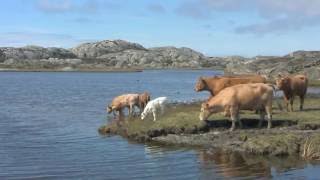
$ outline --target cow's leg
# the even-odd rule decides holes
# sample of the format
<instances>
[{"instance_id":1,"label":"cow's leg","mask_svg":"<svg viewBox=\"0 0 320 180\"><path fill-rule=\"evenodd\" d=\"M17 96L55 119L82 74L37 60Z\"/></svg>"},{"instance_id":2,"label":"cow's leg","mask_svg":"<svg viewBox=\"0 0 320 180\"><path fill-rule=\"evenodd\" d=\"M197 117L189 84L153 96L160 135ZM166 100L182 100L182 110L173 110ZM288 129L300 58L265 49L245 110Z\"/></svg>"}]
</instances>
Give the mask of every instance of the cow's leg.
<instances>
[{"instance_id":1,"label":"cow's leg","mask_svg":"<svg viewBox=\"0 0 320 180\"><path fill-rule=\"evenodd\" d=\"M286 106L287 112L289 112L289 100L285 95L284 97L284 101Z\"/></svg>"},{"instance_id":2,"label":"cow's leg","mask_svg":"<svg viewBox=\"0 0 320 180\"><path fill-rule=\"evenodd\" d=\"M144 103L141 103L140 108L140 115L143 111L145 106Z\"/></svg>"},{"instance_id":3,"label":"cow's leg","mask_svg":"<svg viewBox=\"0 0 320 180\"><path fill-rule=\"evenodd\" d=\"M240 118L240 114L241 113L237 112L237 118L236 116L238 123L239 121L239 125L242 130L243 126L242 122Z\"/></svg>"},{"instance_id":4,"label":"cow's leg","mask_svg":"<svg viewBox=\"0 0 320 180\"><path fill-rule=\"evenodd\" d=\"M293 105L294 97L292 97L290 99L290 103L291 109L290 109L292 113L293 111Z\"/></svg>"},{"instance_id":5,"label":"cow's leg","mask_svg":"<svg viewBox=\"0 0 320 180\"><path fill-rule=\"evenodd\" d=\"M123 120L124 114L123 116L123 111L121 110L118 111L119 115L120 116L118 116L120 121Z\"/></svg>"},{"instance_id":6,"label":"cow's leg","mask_svg":"<svg viewBox=\"0 0 320 180\"><path fill-rule=\"evenodd\" d=\"M268 127L266 128L270 129L272 126L272 104L271 104L269 105L268 105L265 107L268 119Z\"/></svg>"},{"instance_id":7,"label":"cow's leg","mask_svg":"<svg viewBox=\"0 0 320 180\"><path fill-rule=\"evenodd\" d=\"M156 110L154 108L152 111L154 120L152 121L156 121L156 117L157 119L156 114Z\"/></svg>"},{"instance_id":8,"label":"cow's leg","mask_svg":"<svg viewBox=\"0 0 320 180\"><path fill-rule=\"evenodd\" d=\"M115 120L116 116L116 113L113 109L112 112Z\"/></svg>"},{"instance_id":9,"label":"cow's leg","mask_svg":"<svg viewBox=\"0 0 320 180\"><path fill-rule=\"evenodd\" d=\"M133 109L133 105L131 103L129 106L129 116L132 116Z\"/></svg>"},{"instance_id":10,"label":"cow's leg","mask_svg":"<svg viewBox=\"0 0 320 180\"><path fill-rule=\"evenodd\" d=\"M304 103L304 96L300 96L300 111L304 110L303 109Z\"/></svg>"},{"instance_id":11,"label":"cow's leg","mask_svg":"<svg viewBox=\"0 0 320 180\"><path fill-rule=\"evenodd\" d=\"M230 131L233 131L235 128L235 122L239 119L236 119L240 116L237 114L239 112L235 109L237 108L231 107L230 109L230 113L232 124L231 129L230 127Z\"/></svg>"},{"instance_id":12,"label":"cow's leg","mask_svg":"<svg viewBox=\"0 0 320 180\"><path fill-rule=\"evenodd\" d=\"M266 112L264 110L260 110L260 120L258 126L260 128L261 128L264 120L265 120L265 116Z\"/></svg>"}]
</instances>

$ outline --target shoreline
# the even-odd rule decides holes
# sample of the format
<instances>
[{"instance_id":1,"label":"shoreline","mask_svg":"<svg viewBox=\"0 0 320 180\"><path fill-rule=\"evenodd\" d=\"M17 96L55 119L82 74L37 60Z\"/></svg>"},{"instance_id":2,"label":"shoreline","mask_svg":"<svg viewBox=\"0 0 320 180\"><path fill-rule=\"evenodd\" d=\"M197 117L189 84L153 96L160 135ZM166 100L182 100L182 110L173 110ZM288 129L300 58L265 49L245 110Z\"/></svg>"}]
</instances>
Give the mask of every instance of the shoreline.
<instances>
[{"instance_id":1,"label":"shoreline","mask_svg":"<svg viewBox=\"0 0 320 180\"><path fill-rule=\"evenodd\" d=\"M0 72L142 72L146 70L159 70L163 71L168 70L168 71L173 70L179 71L180 69L181 71L188 70L192 71L203 70L222 71L223 71L223 69L207 68L112 68L98 69L92 68L68 69L67 70L61 69L28 69L10 68L0 68Z\"/></svg>"},{"instance_id":2,"label":"shoreline","mask_svg":"<svg viewBox=\"0 0 320 180\"><path fill-rule=\"evenodd\" d=\"M240 115L245 128L241 129L238 127L234 132L229 132L231 123L227 118L220 115L210 118L210 121L204 122L199 121L197 117L199 109L199 103L187 104L170 105L172 110L160 120L155 122L149 119L143 121L136 117L127 119L123 121L112 121L107 124L100 127L98 131L103 135L119 135L126 139L142 143L158 143L161 145L166 145L185 146L207 148L218 148L238 152L242 152L255 155L280 156L298 156L309 160L320 159L320 121L316 118L320 116L320 108L318 104L319 98L309 98L305 101L307 106L303 112L296 111L292 113L284 112L274 109L273 128L267 130L265 121L262 128L257 128L259 115L249 112L244 112Z\"/></svg>"},{"instance_id":3,"label":"shoreline","mask_svg":"<svg viewBox=\"0 0 320 180\"><path fill-rule=\"evenodd\" d=\"M5 68L1 69L0 67L0 72L94 72L104 72L108 73L109 72L120 72L118 73L125 72L143 72L143 69L73 69L69 70L57 69L9 69Z\"/></svg>"}]
</instances>

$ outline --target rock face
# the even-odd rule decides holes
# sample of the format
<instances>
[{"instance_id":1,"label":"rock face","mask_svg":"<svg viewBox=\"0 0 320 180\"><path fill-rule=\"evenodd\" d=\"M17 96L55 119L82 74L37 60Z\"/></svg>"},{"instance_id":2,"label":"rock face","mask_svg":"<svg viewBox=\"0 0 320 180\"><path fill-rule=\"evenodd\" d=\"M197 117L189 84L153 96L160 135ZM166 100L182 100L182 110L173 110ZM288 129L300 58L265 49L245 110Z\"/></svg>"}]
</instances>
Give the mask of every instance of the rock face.
<instances>
[{"instance_id":1,"label":"rock face","mask_svg":"<svg viewBox=\"0 0 320 180\"><path fill-rule=\"evenodd\" d=\"M153 68L157 69L162 68L192 68L215 67L223 68L226 64L225 58L209 58L198 52L186 47L179 48L173 47L157 47L148 49L136 43L133 43L122 40L116 40L112 41L108 40L98 42L82 44L69 50L60 48L46 48L35 46L28 46L19 48L5 47L0 49L0 67L11 68L35 68L33 69L42 68L49 69L71 67L75 69L93 69L116 68Z\"/></svg>"},{"instance_id":2,"label":"rock face","mask_svg":"<svg viewBox=\"0 0 320 180\"><path fill-rule=\"evenodd\" d=\"M85 43L71 49L71 50L77 57L82 58L91 58L93 59L109 53L116 53L121 52L127 50L146 50L144 47L136 43L132 43L122 40L117 40L113 41L107 40L106 40L94 43Z\"/></svg>"},{"instance_id":3,"label":"rock face","mask_svg":"<svg viewBox=\"0 0 320 180\"><path fill-rule=\"evenodd\" d=\"M86 43L78 46L70 50L80 58L85 59L90 62L97 62L102 63L108 66L114 66L119 68L128 67L160 68L201 68L203 63L207 59L204 55L189 48L161 47L147 49L140 45L139 44L127 42L122 40L118 40L112 41L108 40L94 43Z\"/></svg>"},{"instance_id":4,"label":"rock face","mask_svg":"<svg viewBox=\"0 0 320 180\"><path fill-rule=\"evenodd\" d=\"M273 78L279 74L307 73L310 79L320 79L320 51L297 51L285 56L281 57L256 57L239 63L230 63L226 65L225 72L227 74L238 74L259 73L264 74L271 78Z\"/></svg>"},{"instance_id":5,"label":"rock face","mask_svg":"<svg viewBox=\"0 0 320 180\"><path fill-rule=\"evenodd\" d=\"M26 47L16 48L8 47L0 48L0 49L3 53L5 57L4 59L5 59L27 60L46 59L53 58L65 59L70 58L75 58L77 57L73 53L68 50L61 48L57 48L53 47L49 48L45 48L37 46L24 46Z\"/></svg>"},{"instance_id":6,"label":"rock face","mask_svg":"<svg viewBox=\"0 0 320 180\"><path fill-rule=\"evenodd\" d=\"M32 69L90 69L94 70L97 69L102 70L108 68L153 68L157 69L164 68L207 68L224 69L226 74L237 74L260 73L268 76L273 77L279 73L299 73L303 71L308 73L310 79L320 79L320 51L296 51L282 57L268 56L258 56L251 58L246 58L239 56L217 57L208 57L197 51L184 47L178 48L169 46L165 47L146 48L139 44L129 42L122 40L105 40L99 42L79 44L79 46L69 49L51 47L47 48L36 46L27 46L19 48L7 47L0 48L0 68Z\"/></svg>"}]
</instances>

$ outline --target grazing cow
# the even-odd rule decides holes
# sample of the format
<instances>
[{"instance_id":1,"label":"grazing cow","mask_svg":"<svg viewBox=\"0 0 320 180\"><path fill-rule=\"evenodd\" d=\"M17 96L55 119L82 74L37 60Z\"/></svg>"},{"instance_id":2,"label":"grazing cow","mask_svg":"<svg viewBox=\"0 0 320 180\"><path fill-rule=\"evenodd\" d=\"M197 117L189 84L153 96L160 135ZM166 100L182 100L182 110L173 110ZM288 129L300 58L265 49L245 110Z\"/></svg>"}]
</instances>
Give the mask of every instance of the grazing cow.
<instances>
[{"instance_id":1,"label":"grazing cow","mask_svg":"<svg viewBox=\"0 0 320 180\"><path fill-rule=\"evenodd\" d=\"M219 93L222 89L239 84L256 83L266 83L266 78L259 75L244 75L240 76L224 76L216 77L218 76L210 77L200 77L197 82L195 86L195 91L198 92L203 91L205 90L210 92L212 97L213 96Z\"/></svg>"},{"instance_id":2,"label":"grazing cow","mask_svg":"<svg viewBox=\"0 0 320 180\"><path fill-rule=\"evenodd\" d=\"M131 116L133 112L134 108L134 106L139 106L139 94L125 94L123 95L122 95L115 97L112 101L111 105L108 105L107 110L107 111L110 115L111 112L117 111L119 112L119 116L122 116L122 110L126 107L130 108L129 109L129 115ZM114 114L115 116L115 113Z\"/></svg>"},{"instance_id":3,"label":"grazing cow","mask_svg":"<svg viewBox=\"0 0 320 180\"><path fill-rule=\"evenodd\" d=\"M151 98L150 99L150 94L147 92L143 92L145 93L139 94L139 102L140 112L142 112L147 104L149 102Z\"/></svg>"},{"instance_id":4,"label":"grazing cow","mask_svg":"<svg viewBox=\"0 0 320 180\"><path fill-rule=\"evenodd\" d=\"M277 79L276 80L276 84L279 89L283 91L284 96L284 100L287 108L287 111L289 111L289 102L290 100L291 109L291 113L293 110L293 106L294 96L299 96L300 100L300 110L303 110L304 100L307 91L308 83L308 79L306 75L283 76L282 76L279 74Z\"/></svg>"},{"instance_id":5,"label":"grazing cow","mask_svg":"<svg viewBox=\"0 0 320 180\"><path fill-rule=\"evenodd\" d=\"M153 119L155 122L157 117L157 113L160 109L161 110L161 114L165 113L164 112L165 105L167 102L167 97L159 97L153 100L149 101L144 110L141 114L141 118L142 120L145 119L148 114L153 113Z\"/></svg>"},{"instance_id":6,"label":"grazing cow","mask_svg":"<svg viewBox=\"0 0 320 180\"><path fill-rule=\"evenodd\" d=\"M230 129L232 132L235 128L235 121L239 121L240 128L242 124L239 118L239 110L259 110L260 114L260 119L259 126L260 128L264 119L265 113L266 112L268 116L268 128L271 128L272 112L272 107L273 91L274 89L272 85L261 83L253 83L251 84L241 84L226 88L221 91L216 96L212 97L206 102L202 103L200 115L199 116L200 120L206 120L211 114L220 112L224 112L224 114L230 116L232 121L232 126Z\"/></svg>"}]
</instances>

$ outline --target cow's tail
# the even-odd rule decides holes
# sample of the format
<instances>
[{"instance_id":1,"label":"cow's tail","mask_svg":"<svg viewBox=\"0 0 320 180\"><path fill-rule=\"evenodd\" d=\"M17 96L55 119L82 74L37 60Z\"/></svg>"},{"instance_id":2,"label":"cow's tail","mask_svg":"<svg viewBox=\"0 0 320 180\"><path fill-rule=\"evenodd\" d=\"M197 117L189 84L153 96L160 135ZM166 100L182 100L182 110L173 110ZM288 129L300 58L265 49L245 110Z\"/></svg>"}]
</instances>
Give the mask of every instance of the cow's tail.
<instances>
[{"instance_id":1,"label":"cow's tail","mask_svg":"<svg viewBox=\"0 0 320 180\"><path fill-rule=\"evenodd\" d=\"M277 107L278 105L279 110L283 111L283 108L279 100L280 99L276 97L277 93L278 89L279 90L276 86L272 84L268 84L271 88L272 86L273 92L273 97L276 101Z\"/></svg>"}]
</instances>

